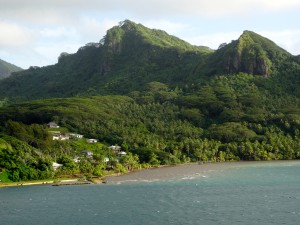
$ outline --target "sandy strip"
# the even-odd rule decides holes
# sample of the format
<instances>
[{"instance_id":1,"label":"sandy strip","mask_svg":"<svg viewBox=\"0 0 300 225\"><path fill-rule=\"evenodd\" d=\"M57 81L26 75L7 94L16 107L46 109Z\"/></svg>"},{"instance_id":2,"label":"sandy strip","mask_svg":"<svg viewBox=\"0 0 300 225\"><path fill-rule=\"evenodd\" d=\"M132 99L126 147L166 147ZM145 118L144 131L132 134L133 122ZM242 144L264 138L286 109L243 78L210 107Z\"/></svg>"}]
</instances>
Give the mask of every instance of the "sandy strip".
<instances>
[{"instance_id":1,"label":"sandy strip","mask_svg":"<svg viewBox=\"0 0 300 225\"><path fill-rule=\"evenodd\" d=\"M281 164L285 165L288 163L294 164L295 163L300 164L299 160L286 160L281 161L250 161L228 162L209 163L201 164L195 163L191 164L187 164L172 166L168 166L156 168L144 169L137 171L118 176L109 176L104 179L107 184L116 184L138 182L144 182L167 181L190 180L194 179L205 178L229 171L231 169L252 166L267 166L277 164Z\"/></svg>"},{"instance_id":2,"label":"sandy strip","mask_svg":"<svg viewBox=\"0 0 300 225\"><path fill-rule=\"evenodd\" d=\"M0 188L9 187L19 186L23 186L40 185L45 185L52 184L54 183L53 179L52 181L40 181L36 182L32 181L16 182L10 183L0 183ZM72 179L68 180L62 180L58 181L61 183L65 183L69 182L68 183L76 182L79 180L75 179Z\"/></svg>"},{"instance_id":3,"label":"sandy strip","mask_svg":"<svg viewBox=\"0 0 300 225\"><path fill-rule=\"evenodd\" d=\"M116 184L132 182L145 182L164 181L168 181L184 179L191 179L203 177L204 178L208 176L212 173L225 170L230 168L238 163L229 162L231 163L212 163L200 164L196 163L179 165L173 166L167 166L156 168L144 169L122 175L118 176L109 176L105 178L106 184Z\"/></svg>"},{"instance_id":4,"label":"sandy strip","mask_svg":"<svg viewBox=\"0 0 300 225\"><path fill-rule=\"evenodd\" d=\"M227 171L234 168L249 166L257 166L279 164L287 165L288 164L300 164L300 160L283 160L281 161L251 161L229 162L209 163L201 164L195 163L185 164L173 166L162 166L157 168L143 169L125 174L121 175L113 174L105 177L104 180L100 179L99 184L104 182L108 184L117 184L135 182L146 182L165 181L186 180L200 178L206 178L218 173ZM55 181L39 181L37 182L31 181L29 182L0 183L0 188L3 187L35 185L51 184ZM78 179L72 179L68 180L60 180L60 183L67 183L78 182Z\"/></svg>"}]
</instances>

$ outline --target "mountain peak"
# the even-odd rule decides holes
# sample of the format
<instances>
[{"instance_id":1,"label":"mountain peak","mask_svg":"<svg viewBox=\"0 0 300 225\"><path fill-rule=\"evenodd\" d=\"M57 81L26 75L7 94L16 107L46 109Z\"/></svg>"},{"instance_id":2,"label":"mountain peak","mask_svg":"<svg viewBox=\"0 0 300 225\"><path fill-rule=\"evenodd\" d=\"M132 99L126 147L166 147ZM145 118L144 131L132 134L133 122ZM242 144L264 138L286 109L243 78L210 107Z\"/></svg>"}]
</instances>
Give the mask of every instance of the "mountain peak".
<instances>
[{"instance_id":1,"label":"mountain peak","mask_svg":"<svg viewBox=\"0 0 300 225\"><path fill-rule=\"evenodd\" d=\"M248 35L252 36L250 35L256 35L260 36L260 35L252 31L248 30L244 30L241 36Z\"/></svg>"},{"instance_id":2,"label":"mountain peak","mask_svg":"<svg viewBox=\"0 0 300 225\"><path fill-rule=\"evenodd\" d=\"M272 41L252 31L245 30L239 38L238 40L234 41L227 45L222 48L218 49L215 54L217 58L221 58L221 68L224 68L219 72L232 73L237 73L242 72L259 75L268 76L278 69L277 67L281 60L291 56L292 55L277 45Z\"/></svg>"},{"instance_id":3,"label":"mountain peak","mask_svg":"<svg viewBox=\"0 0 300 225\"><path fill-rule=\"evenodd\" d=\"M270 59L271 61L279 55L292 55L280 47L275 43L269 39L262 36L261 35L254 32L253 31L245 30L242 34L239 39L240 43L242 41L247 42L247 44L257 45L258 46L263 50L264 50Z\"/></svg>"},{"instance_id":4,"label":"mountain peak","mask_svg":"<svg viewBox=\"0 0 300 225\"><path fill-rule=\"evenodd\" d=\"M119 22L119 26L120 26L124 29L126 29L135 28L138 24L130 20L126 19L126 20Z\"/></svg>"},{"instance_id":5,"label":"mountain peak","mask_svg":"<svg viewBox=\"0 0 300 225\"><path fill-rule=\"evenodd\" d=\"M207 47L198 46L194 46L185 41L182 40L162 30L156 29L152 29L144 26L144 25L133 22L129 20L121 21L118 26L115 26L109 30L107 32L104 43L108 46L112 48L115 53L120 53L122 46L122 42L128 42L124 44L126 45L130 43L131 47L133 47L136 45L150 45L159 47L164 48L175 48L179 50L188 51L207 53L211 53L213 51Z\"/></svg>"}]
</instances>

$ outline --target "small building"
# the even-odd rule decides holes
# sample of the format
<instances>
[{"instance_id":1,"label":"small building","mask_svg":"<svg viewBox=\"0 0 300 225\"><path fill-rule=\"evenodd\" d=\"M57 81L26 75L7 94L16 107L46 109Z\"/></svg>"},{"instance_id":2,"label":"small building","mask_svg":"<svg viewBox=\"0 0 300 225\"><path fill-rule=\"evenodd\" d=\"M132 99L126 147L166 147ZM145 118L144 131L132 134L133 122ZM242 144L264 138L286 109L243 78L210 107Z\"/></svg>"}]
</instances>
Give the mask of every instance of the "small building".
<instances>
[{"instance_id":1,"label":"small building","mask_svg":"<svg viewBox=\"0 0 300 225\"><path fill-rule=\"evenodd\" d=\"M64 165L62 164L58 164L60 163L53 162L52 165L54 170L56 170Z\"/></svg>"},{"instance_id":2,"label":"small building","mask_svg":"<svg viewBox=\"0 0 300 225\"><path fill-rule=\"evenodd\" d=\"M106 163L110 161L108 157L105 157L105 159L104 157L102 161Z\"/></svg>"},{"instance_id":3,"label":"small building","mask_svg":"<svg viewBox=\"0 0 300 225\"><path fill-rule=\"evenodd\" d=\"M121 146L115 145L113 145L109 147L110 151L111 149L113 153L119 153L121 150Z\"/></svg>"},{"instance_id":4,"label":"small building","mask_svg":"<svg viewBox=\"0 0 300 225\"><path fill-rule=\"evenodd\" d=\"M70 138L77 139L82 139L83 137L83 135L79 134L71 133L69 134Z\"/></svg>"},{"instance_id":5,"label":"small building","mask_svg":"<svg viewBox=\"0 0 300 225\"><path fill-rule=\"evenodd\" d=\"M61 141L65 140L69 140L69 136L67 135L62 135L60 136L60 140L63 140Z\"/></svg>"},{"instance_id":6,"label":"small building","mask_svg":"<svg viewBox=\"0 0 300 225\"><path fill-rule=\"evenodd\" d=\"M58 140L62 141L69 140L69 136L68 135L64 135L60 134L61 135L53 135L52 140Z\"/></svg>"},{"instance_id":7,"label":"small building","mask_svg":"<svg viewBox=\"0 0 300 225\"><path fill-rule=\"evenodd\" d=\"M76 163L80 162L80 158L78 157L77 157L72 160Z\"/></svg>"},{"instance_id":8,"label":"small building","mask_svg":"<svg viewBox=\"0 0 300 225\"><path fill-rule=\"evenodd\" d=\"M90 143L97 143L97 139L87 139L87 142Z\"/></svg>"},{"instance_id":9,"label":"small building","mask_svg":"<svg viewBox=\"0 0 300 225\"><path fill-rule=\"evenodd\" d=\"M117 154L122 157L122 156L126 156L128 154L126 152L122 151Z\"/></svg>"},{"instance_id":10,"label":"small building","mask_svg":"<svg viewBox=\"0 0 300 225\"><path fill-rule=\"evenodd\" d=\"M93 152L89 150L85 150L81 152L81 154L89 158L92 158L93 156Z\"/></svg>"},{"instance_id":11,"label":"small building","mask_svg":"<svg viewBox=\"0 0 300 225\"><path fill-rule=\"evenodd\" d=\"M60 135L54 135L52 138L52 140L60 140Z\"/></svg>"},{"instance_id":12,"label":"small building","mask_svg":"<svg viewBox=\"0 0 300 225\"><path fill-rule=\"evenodd\" d=\"M46 125L50 128L59 128L59 126L54 122L50 122Z\"/></svg>"},{"instance_id":13,"label":"small building","mask_svg":"<svg viewBox=\"0 0 300 225\"><path fill-rule=\"evenodd\" d=\"M61 133L62 132L55 130L57 131L50 130L52 131L47 131L52 135L60 135Z\"/></svg>"}]
</instances>

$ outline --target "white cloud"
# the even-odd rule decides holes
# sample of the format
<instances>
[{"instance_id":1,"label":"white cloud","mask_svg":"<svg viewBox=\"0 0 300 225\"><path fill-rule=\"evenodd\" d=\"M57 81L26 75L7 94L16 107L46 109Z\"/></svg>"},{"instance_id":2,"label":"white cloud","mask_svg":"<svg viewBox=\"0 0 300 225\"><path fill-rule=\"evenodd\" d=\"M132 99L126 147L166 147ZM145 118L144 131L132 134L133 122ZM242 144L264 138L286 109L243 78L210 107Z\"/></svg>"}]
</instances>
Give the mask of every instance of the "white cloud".
<instances>
[{"instance_id":1,"label":"white cloud","mask_svg":"<svg viewBox=\"0 0 300 225\"><path fill-rule=\"evenodd\" d=\"M1 32L0 39L0 47L3 48L17 48L28 44L34 39L34 35L27 29L20 26L16 24L7 22L0 22L0 28Z\"/></svg>"},{"instance_id":2,"label":"white cloud","mask_svg":"<svg viewBox=\"0 0 300 225\"><path fill-rule=\"evenodd\" d=\"M40 31L41 38L63 38L67 37L71 38L77 35L77 33L75 29L74 28L70 28L68 29L64 27L56 27L52 28L46 27L47 28L42 28Z\"/></svg>"},{"instance_id":3,"label":"white cloud","mask_svg":"<svg viewBox=\"0 0 300 225\"><path fill-rule=\"evenodd\" d=\"M217 49L221 43L229 43L233 40L239 39L237 38L243 33L239 31L237 32L223 32L213 33L205 35L196 36L192 37L186 37L186 39L189 43L200 46L207 46L213 49Z\"/></svg>"},{"instance_id":4,"label":"white cloud","mask_svg":"<svg viewBox=\"0 0 300 225\"><path fill-rule=\"evenodd\" d=\"M234 12L239 14L249 10L250 9L260 10L264 11L283 10L293 9L300 6L300 0L287 0L283 1L265 0L226 0L228 1L220 0L184 0L186 1L178 0L154 0L150 1L144 0L129 0L125 1L121 0L110 1L112 2L110 3L118 7L121 6L126 9L139 10L150 14L154 14L161 11L163 12L176 13L176 14L181 13L189 15L198 16L203 16L203 14L209 15L213 14L214 15L220 14L225 15L230 15Z\"/></svg>"},{"instance_id":5,"label":"white cloud","mask_svg":"<svg viewBox=\"0 0 300 225\"><path fill-rule=\"evenodd\" d=\"M185 32L190 29L191 29L190 25L182 23L174 22L166 20L147 20L142 24L145 25L147 27L154 29L158 29L163 30L167 32L172 35L175 35L180 33Z\"/></svg>"},{"instance_id":6,"label":"white cloud","mask_svg":"<svg viewBox=\"0 0 300 225\"><path fill-rule=\"evenodd\" d=\"M0 0L1 9L0 10L1 15L9 15L12 17L18 18L23 17L29 19L35 16L39 16L37 23L40 21L46 22L57 21L72 17L79 14L89 11L100 13L105 13L114 11L125 12L132 15L137 15L141 18L147 18L155 16L162 17L166 15L189 16L203 17L204 15L215 16L219 16L236 14L240 15L248 12L252 9L254 13L258 11L268 12L272 11L296 9L295 8L300 6L300 0L286 0L282 1L266 0L210 0L211 1L203 0L151 0L109 0L111 1L103 0L62 0L30 0L26 1L22 0Z\"/></svg>"},{"instance_id":7,"label":"white cloud","mask_svg":"<svg viewBox=\"0 0 300 225\"><path fill-rule=\"evenodd\" d=\"M119 21L114 19L110 20L109 19L99 20L96 18L89 16L82 16L79 22L80 26L77 27L79 33L81 34L82 40L84 43L91 42L98 42L105 35L107 30L118 24Z\"/></svg>"}]
</instances>

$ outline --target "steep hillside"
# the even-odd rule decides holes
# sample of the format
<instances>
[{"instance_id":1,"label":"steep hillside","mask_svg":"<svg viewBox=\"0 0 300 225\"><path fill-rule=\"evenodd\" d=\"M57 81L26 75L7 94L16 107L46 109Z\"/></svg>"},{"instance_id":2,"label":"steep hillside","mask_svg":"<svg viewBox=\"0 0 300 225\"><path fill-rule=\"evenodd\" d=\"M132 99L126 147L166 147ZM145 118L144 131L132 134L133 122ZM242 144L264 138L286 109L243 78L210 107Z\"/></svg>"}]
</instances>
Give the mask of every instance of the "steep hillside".
<instances>
[{"instance_id":1,"label":"steep hillside","mask_svg":"<svg viewBox=\"0 0 300 225\"><path fill-rule=\"evenodd\" d=\"M103 176L107 170L114 170L118 173L140 167L140 162L145 167L194 161L270 160L293 159L300 159L300 57L291 55L271 41L253 32L245 31L238 40L222 45L217 51L191 45L163 31L150 29L126 20L108 31L105 37L98 43L90 43L80 49L74 54L61 53L57 64L41 68L35 67L16 73L0 81L0 180L29 180L50 178L54 176L68 175ZM51 120L62 126L54 132L63 135L77 133L90 138L96 138L100 143L91 146L85 139L67 141L53 140L53 130L49 130L46 125ZM116 144L122 146L122 150L127 152L126 158L113 153L108 146ZM55 172L50 164L55 161L62 163L64 167ZM95 155L90 158L83 158L81 152L89 149ZM73 161L75 157L81 157L80 163Z\"/></svg>"},{"instance_id":2,"label":"steep hillside","mask_svg":"<svg viewBox=\"0 0 300 225\"><path fill-rule=\"evenodd\" d=\"M23 69L14 65L4 61L0 59L0 79L6 78L7 77L11 75L11 73L20 71Z\"/></svg>"},{"instance_id":3,"label":"steep hillside","mask_svg":"<svg viewBox=\"0 0 300 225\"><path fill-rule=\"evenodd\" d=\"M127 151L138 155L142 162L150 163L153 158L164 164L184 162L188 160L205 160L218 161L243 159L248 160L295 159L300 157L300 141L299 137L300 123L300 99L290 94L276 94L276 90L266 88L269 84L269 80L262 77L244 74L216 77L206 84L189 93L183 93L176 90L170 90L164 84L153 82L147 90L131 97L121 96L103 96L72 98L48 99L21 103L0 109L0 126L5 134L10 135L17 131L23 133L22 129L17 125L12 129L7 129L12 120L32 126L36 124L42 125L53 121L73 132L98 139L101 143L122 145ZM17 136L31 145L40 142L32 138L26 139L26 134ZM52 156L57 155L56 151L68 152L68 145L52 150Z\"/></svg>"},{"instance_id":4,"label":"steep hillside","mask_svg":"<svg viewBox=\"0 0 300 225\"><path fill-rule=\"evenodd\" d=\"M139 161L145 167L186 162L208 161L256 160L300 159L300 103L299 82L300 66L297 64L286 71L284 76L274 76L267 79L262 76L246 74L217 76L205 83L183 91L177 88L173 89L162 83L152 82L147 85L146 91L139 91L133 92L129 96L104 96L65 98L57 98L38 100L5 106L0 108L0 179L6 181L32 180L50 178L54 176L68 176L82 174L86 176L102 176L107 172L113 170L118 173L140 167ZM55 141L45 124L55 120L61 127L54 132L64 135L69 132L82 134L89 138L96 138L100 143L96 145L88 144L86 140ZM122 146L122 150L128 154L125 158L112 153L108 146L116 144ZM63 168L54 172L52 166L53 160L63 164ZM87 159L82 157L82 150L88 150L93 152L94 156ZM81 157L80 163L73 162L75 157ZM102 161L109 157L109 164Z\"/></svg>"}]
</instances>

